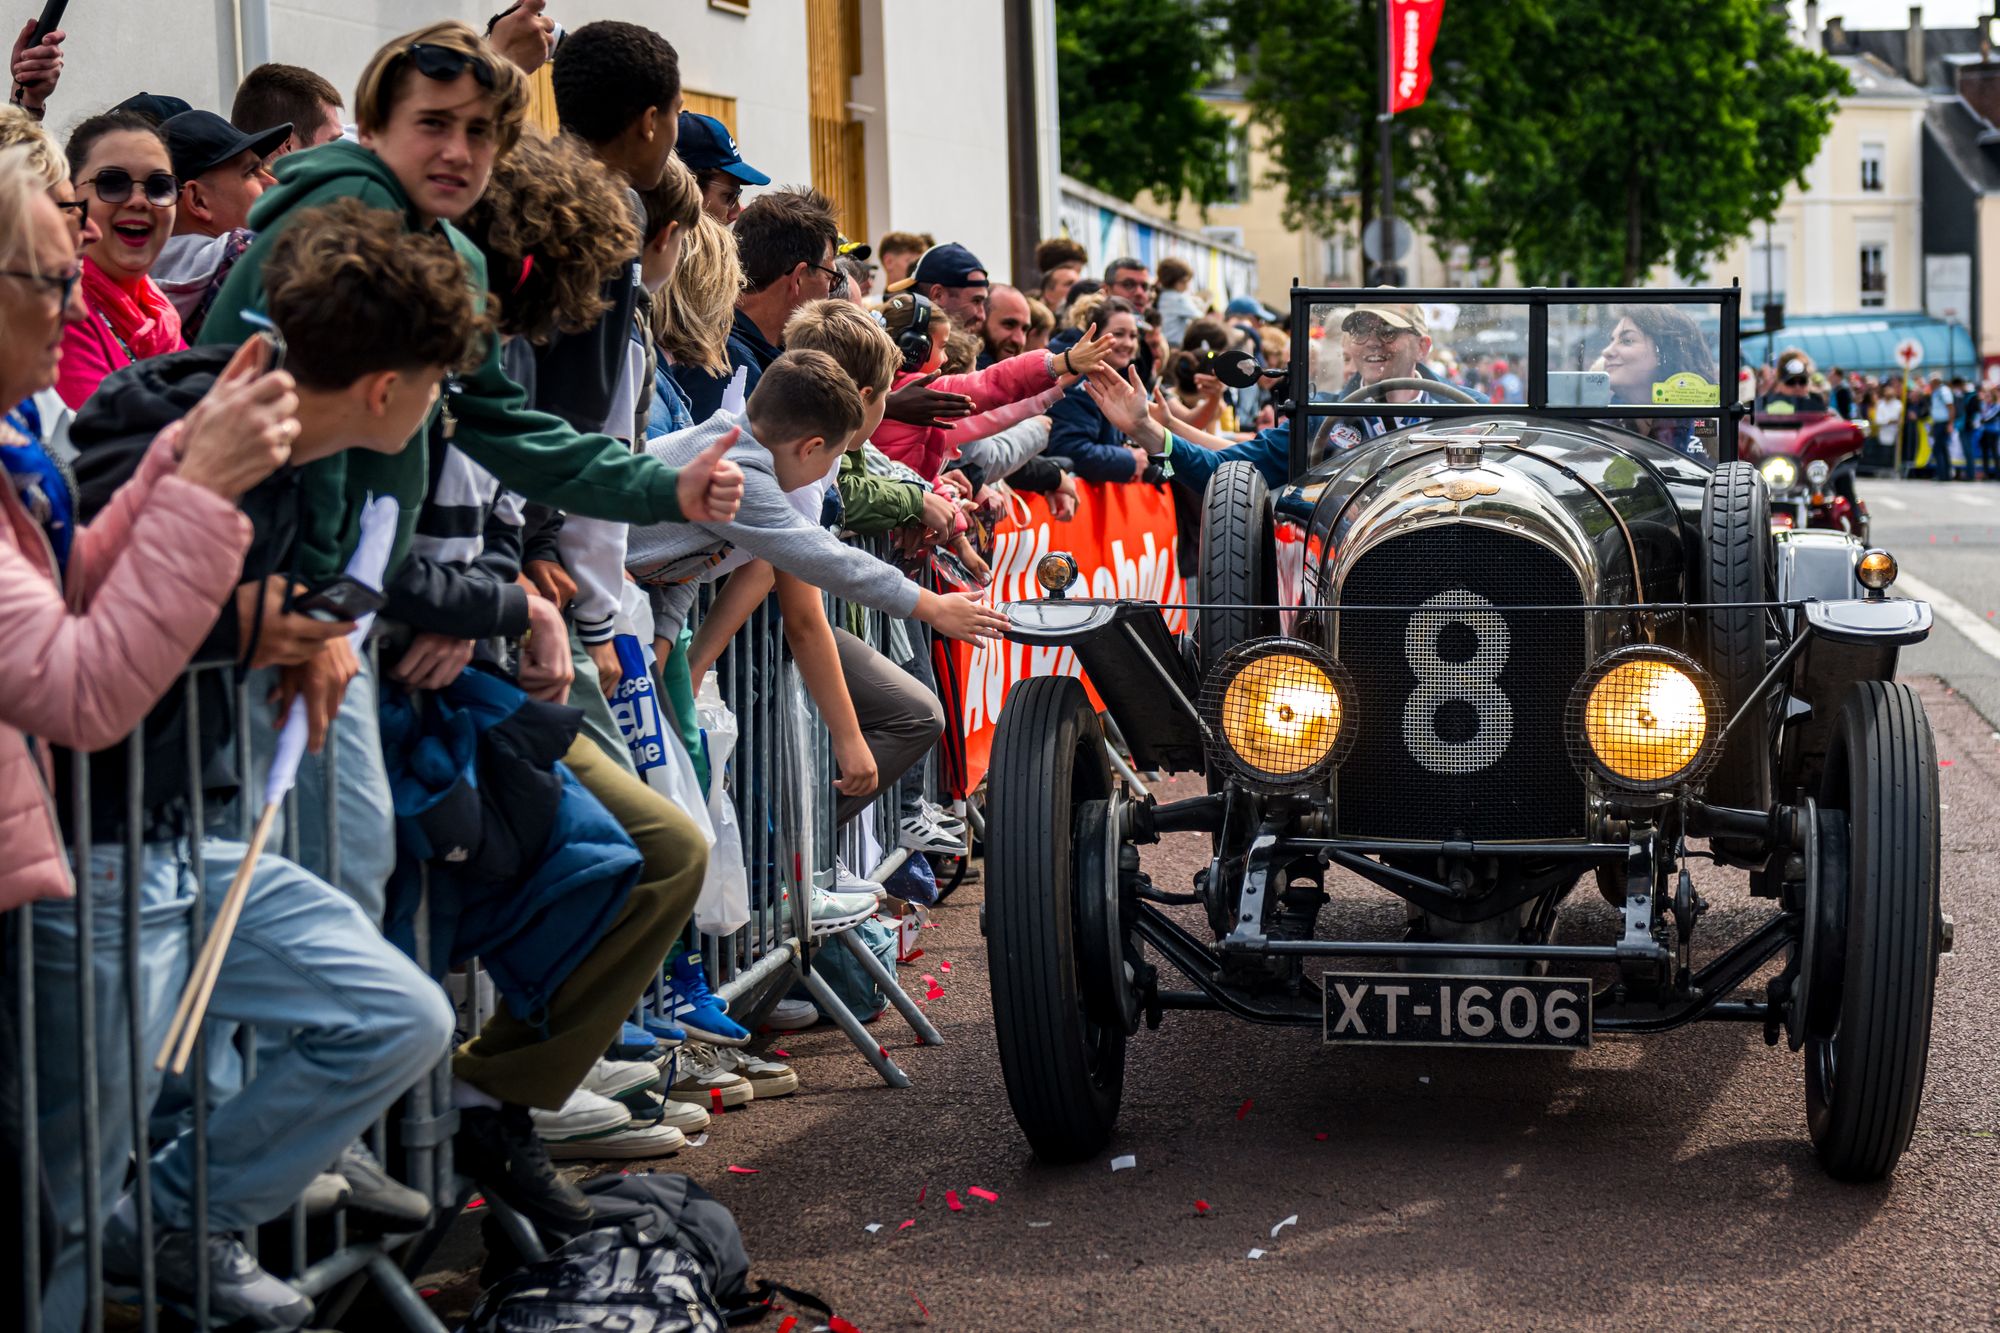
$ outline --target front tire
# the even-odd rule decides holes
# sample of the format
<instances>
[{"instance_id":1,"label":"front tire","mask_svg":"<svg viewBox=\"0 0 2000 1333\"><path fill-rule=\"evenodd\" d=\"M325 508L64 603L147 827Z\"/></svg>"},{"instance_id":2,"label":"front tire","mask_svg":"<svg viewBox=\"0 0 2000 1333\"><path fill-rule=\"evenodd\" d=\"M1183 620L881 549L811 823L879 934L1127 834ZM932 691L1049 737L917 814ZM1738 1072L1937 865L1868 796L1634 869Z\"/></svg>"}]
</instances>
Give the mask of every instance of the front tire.
<instances>
[{"instance_id":1,"label":"front tire","mask_svg":"<svg viewBox=\"0 0 2000 1333\"><path fill-rule=\"evenodd\" d=\"M1200 675L1205 681L1226 651L1240 643L1277 634L1279 625L1274 525L1266 483L1254 465L1239 460L1225 463L1212 475L1204 497L1196 600L1203 605L1225 604L1235 609L1198 611L1196 634Z\"/></svg>"},{"instance_id":2,"label":"front tire","mask_svg":"<svg viewBox=\"0 0 2000 1333\"><path fill-rule=\"evenodd\" d=\"M1940 862L1937 769L1933 739L1920 702L1907 686L1868 680L1853 687L1836 726L1821 796L1823 808L1843 812L1846 824L1844 883L1821 882L1821 893L1844 894L1844 916L1838 1017L1830 1032L1808 1034L1805 1044L1807 1113L1811 1135L1824 1166L1837 1180L1876 1181L1890 1174L1911 1139L1926 1072L1938 954Z\"/></svg>"},{"instance_id":3,"label":"front tire","mask_svg":"<svg viewBox=\"0 0 2000 1333\"><path fill-rule=\"evenodd\" d=\"M1035 677L1014 685L996 731L989 779L987 813L987 939L995 1025L1002 1071L1013 1112L1036 1155L1047 1162L1075 1162L1094 1156L1109 1142L1121 1102L1126 1040L1124 1029L1091 1021L1079 968L1077 895L1107 887L1078 885L1075 828L1080 806L1109 797L1113 785L1099 723L1081 683L1071 677Z\"/></svg>"},{"instance_id":4,"label":"front tire","mask_svg":"<svg viewBox=\"0 0 2000 1333\"><path fill-rule=\"evenodd\" d=\"M1774 585L1768 490L1754 467L1745 461L1718 465L1707 486L1702 509L1702 601L1727 605L1769 602ZM1767 612L1762 606L1741 610L1712 610L1701 613L1705 622L1705 663L1717 684L1727 716L1743 704L1768 669ZM1762 811L1770 807L1770 713L1768 697L1756 703L1736 729L1708 781L1707 798L1719 804Z\"/></svg>"}]
</instances>

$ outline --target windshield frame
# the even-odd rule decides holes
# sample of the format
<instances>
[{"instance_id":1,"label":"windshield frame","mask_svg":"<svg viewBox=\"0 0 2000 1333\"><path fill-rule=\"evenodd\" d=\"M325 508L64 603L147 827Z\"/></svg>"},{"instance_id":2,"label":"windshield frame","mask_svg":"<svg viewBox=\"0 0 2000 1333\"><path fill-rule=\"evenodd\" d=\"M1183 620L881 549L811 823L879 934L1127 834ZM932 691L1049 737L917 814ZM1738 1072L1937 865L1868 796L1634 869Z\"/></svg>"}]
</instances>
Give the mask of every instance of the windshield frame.
<instances>
[{"instance_id":1,"label":"windshield frame","mask_svg":"<svg viewBox=\"0 0 2000 1333\"><path fill-rule=\"evenodd\" d=\"M1291 400L1279 406L1289 414L1290 476L1297 478L1309 467L1311 434L1325 418L1382 416L1385 405L1372 401L1349 403L1311 401L1310 357L1296 351L1309 345L1314 307L1378 304L1388 301L1426 305L1527 306L1526 404L1455 403L1401 403L1392 405L1396 416L1420 416L1433 420L1526 413L1548 418L1590 420L1714 417L1718 465L1739 460L1738 423L1745 409L1737 387L1741 370L1740 325L1741 291L1740 286L1696 288L1454 288L1310 287L1297 284L1291 288L1290 332L1294 350L1286 382ZM1547 405L1549 308L1582 305L1698 305L1718 308L1718 403L1713 409L1666 404Z\"/></svg>"}]
</instances>

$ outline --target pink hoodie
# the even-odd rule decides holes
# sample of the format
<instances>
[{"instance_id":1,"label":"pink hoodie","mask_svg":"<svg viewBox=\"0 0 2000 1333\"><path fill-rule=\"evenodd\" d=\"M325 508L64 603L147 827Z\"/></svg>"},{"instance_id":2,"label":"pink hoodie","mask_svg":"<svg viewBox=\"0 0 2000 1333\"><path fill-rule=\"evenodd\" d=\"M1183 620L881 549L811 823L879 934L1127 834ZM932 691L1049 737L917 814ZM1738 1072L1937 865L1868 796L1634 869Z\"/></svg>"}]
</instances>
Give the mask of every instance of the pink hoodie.
<instances>
[{"instance_id":1,"label":"pink hoodie","mask_svg":"<svg viewBox=\"0 0 2000 1333\"><path fill-rule=\"evenodd\" d=\"M1032 350L971 373L941 376L930 387L938 391L965 394L973 399L977 413L987 413L1052 388L1056 378L1051 372L1052 360L1045 351ZM958 439L977 438L969 434L961 436L949 428L917 426L885 419L871 441L888 456L916 470L928 481L935 481ZM896 390L921 376L918 372L900 372L891 386Z\"/></svg>"},{"instance_id":2,"label":"pink hoodie","mask_svg":"<svg viewBox=\"0 0 2000 1333\"><path fill-rule=\"evenodd\" d=\"M251 522L227 501L174 475L175 424L157 437L134 477L119 490L95 521L75 534L64 588L44 534L21 504L13 486L0 478L0 689L0 848L0 911L37 899L73 897L74 881L51 800L47 745L90 751L114 745L140 722L193 657L237 583L252 534Z\"/></svg>"}]
</instances>

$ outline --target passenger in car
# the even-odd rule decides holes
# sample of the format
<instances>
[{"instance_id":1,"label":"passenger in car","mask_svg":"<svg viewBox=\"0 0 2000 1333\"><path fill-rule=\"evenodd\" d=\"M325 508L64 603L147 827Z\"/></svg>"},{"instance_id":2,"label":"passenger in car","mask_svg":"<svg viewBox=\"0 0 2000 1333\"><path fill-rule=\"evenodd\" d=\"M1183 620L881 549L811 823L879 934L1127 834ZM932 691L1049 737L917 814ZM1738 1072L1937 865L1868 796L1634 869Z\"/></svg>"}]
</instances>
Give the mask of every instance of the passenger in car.
<instances>
[{"instance_id":1,"label":"passenger in car","mask_svg":"<svg viewBox=\"0 0 2000 1333\"><path fill-rule=\"evenodd\" d=\"M1614 309L1616 322L1600 360L1609 377L1614 404L1653 404L1655 385L1665 385L1674 375L1692 373L1711 386L1718 383L1717 359L1695 320L1677 307L1657 305L1635 305ZM1613 422L1699 459L1708 460L1708 450L1694 430L1695 418L1622 419ZM1720 405L1719 385L1713 403Z\"/></svg>"}]
</instances>

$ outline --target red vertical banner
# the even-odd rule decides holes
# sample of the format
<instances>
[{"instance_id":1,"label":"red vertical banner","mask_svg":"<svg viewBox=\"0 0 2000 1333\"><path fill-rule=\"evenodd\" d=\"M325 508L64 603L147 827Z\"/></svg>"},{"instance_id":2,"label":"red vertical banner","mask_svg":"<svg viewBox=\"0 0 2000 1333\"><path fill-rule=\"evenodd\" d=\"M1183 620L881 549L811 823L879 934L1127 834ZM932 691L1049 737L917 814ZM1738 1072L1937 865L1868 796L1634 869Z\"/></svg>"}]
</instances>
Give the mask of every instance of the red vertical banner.
<instances>
[{"instance_id":1,"label":"red vertical banner","mask_svg":"<svg viewBox=\"0 0 2000 1333\"><path fill-rule=\"evenodd\" d=\"M1422 105L1431 83L1431 57L1446 0L1385 0L1389 5L1389 38L1391 77L1389 110L1392 115Z\"/></svg>"}]
</instances>

